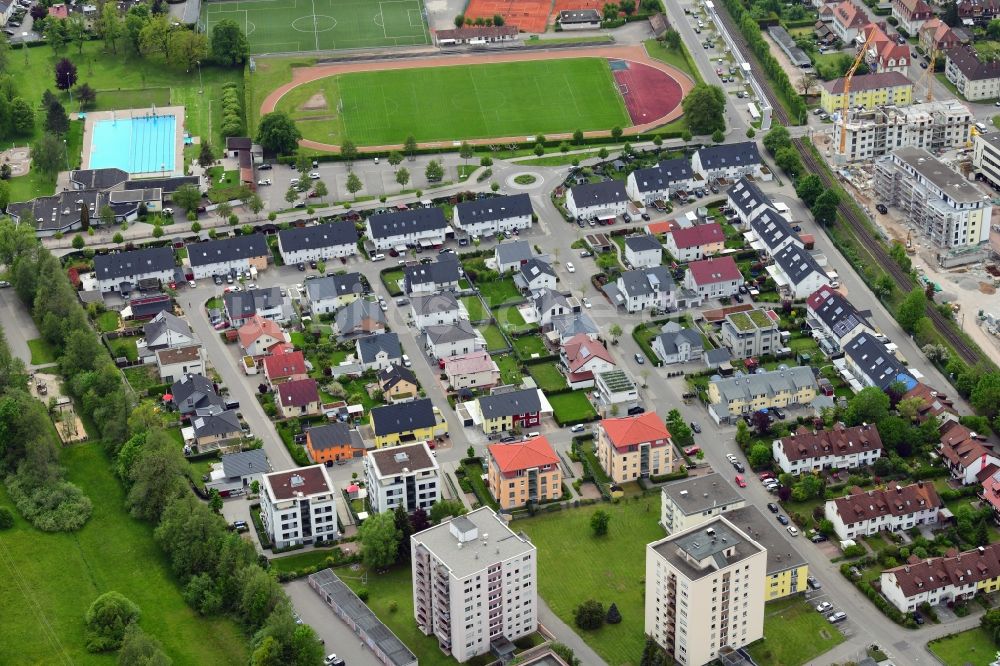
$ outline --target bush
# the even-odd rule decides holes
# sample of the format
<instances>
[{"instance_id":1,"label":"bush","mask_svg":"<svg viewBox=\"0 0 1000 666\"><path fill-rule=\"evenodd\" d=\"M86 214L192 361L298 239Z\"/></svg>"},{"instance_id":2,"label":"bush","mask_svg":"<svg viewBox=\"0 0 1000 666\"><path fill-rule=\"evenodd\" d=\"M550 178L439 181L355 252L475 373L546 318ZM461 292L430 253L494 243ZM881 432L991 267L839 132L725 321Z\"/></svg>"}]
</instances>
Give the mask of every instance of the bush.
<instances>
[{"instance_id":1,"label":"bush","mask_svg":"<svg viewBox=\"0 0 1000 666\"><path fill-rule=\"evenodd\" d=\"M843 553L844 557L849 558L853 558L863 556L866 552L865 548L861 545L855 544L856 545L849 546L843 549Z\"/></svg>"},{"instance_id":2,"label":"bush","mask_svg":"<svg viewBox=\"0 0 1000 666\"><path fill-rule=\"evenodd\" d=\"M68 482L58 480L39 485L19 474L9 475L5 480L8 492L22 516L40 530L49 532L74 531L81 528L89 518L92 510L91 502L78 487Z\"/></svg>"},{"instance_id":3,"label":"bush","mask_svg":"<svg viewBox=\"0 0 1000 666\"><path fill-rule=\"evenodd\" d=\"M89 652L102 652L116 650L121 646L127 627L137 621L140 615L138 606L123 595L117 592L111 591L101 595L92 603L86 612L85 617L87 631L86 646Z\"/></svg>"},{"instance_id":4,"label":"bush","mask_svg":"<svg viewBox=\"0 0 1000 666\"><path fill-rule=\"evenodd\" d=\"M0 529L8 529L14 526L14 518L12 512L8 508L4 507L0 507Z\"/></svg>"},{"instance_id":5,"label":"bush","mask_svg":"<svg viewBox=\"0 0 1000 666\"><path fill-rule=\"evenodd\" d=\"M221 101L222 105L222 115L221 132L224 137L240 136L245 134L243 119L242 106L237 86L235 83L227 83L223 88Z\"/></svg>"},{"instance_id":6,"label":"bush","mask_svg":"<svg viewBox=\"0 0 1000 666\"><path fill-rule=\"evenodd\" d=\"M369 596L369 592L367 588L360 588L356 594L362 601L367 602Z\"/></svg>"},{"instance_id":7,"label":"bush","mask_svg":"<svg viewBox=\"0 0 1000 666\"><path fill-rule=\"evenodd\" d=\"M593 599L584 602L574 610L574 621L579 628L591 630L599 628L605 623L605 610L602 603Z\"/></svg>"}]
</instances>

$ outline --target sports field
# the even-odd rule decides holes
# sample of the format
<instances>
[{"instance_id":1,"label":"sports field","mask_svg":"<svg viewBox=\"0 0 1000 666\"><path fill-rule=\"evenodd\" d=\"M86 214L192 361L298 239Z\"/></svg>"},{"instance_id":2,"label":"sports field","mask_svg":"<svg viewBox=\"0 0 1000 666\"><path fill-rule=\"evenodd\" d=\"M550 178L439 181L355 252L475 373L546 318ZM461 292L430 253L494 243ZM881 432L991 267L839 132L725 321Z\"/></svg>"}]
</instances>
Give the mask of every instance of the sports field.
<instances>
[{"instance_id":1,"label":"sports field","mask_svg":"<svg viewBox=\"0 0 1000 666\"><path fill-rule=\"evenodd\" d=\"M522 137L558 132L601 130L632 125L605 58L579 58L521 61L414 69L383 70L347 73L312 81L287 91L276 107L292 115L305 138L333 145L347 138L359 145L401 144L409 134L419 142L481 138Z\"/></svg>"},{"instance_id":2,"label":"sports field","mask_svg":"<svg viewBox=\"0 0 1000 666\"><path fill-rule=\"evenodd\" d=\"M421 0L224 0L203 3L202 18L208 33L219 20L232 19L245 28L252 54L398 46L426 45L431 43Z\"/></svg>"}]
</instances>

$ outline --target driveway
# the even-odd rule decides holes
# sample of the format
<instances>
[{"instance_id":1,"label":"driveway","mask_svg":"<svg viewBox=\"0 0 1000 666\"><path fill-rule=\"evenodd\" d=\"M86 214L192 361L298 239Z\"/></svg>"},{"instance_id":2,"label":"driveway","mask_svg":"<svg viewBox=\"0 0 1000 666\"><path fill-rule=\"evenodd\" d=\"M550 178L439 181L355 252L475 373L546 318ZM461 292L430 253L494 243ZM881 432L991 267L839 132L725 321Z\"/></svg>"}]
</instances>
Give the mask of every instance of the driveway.
<instances>
[{"instance_id":1,"label":"driveway","mask_svg":"<svg viewBox=\"0 0 1000 666\"><path fill-rule=\"evenodd\" d=\"M22 359L29 370L40 366L31 366L31 353L27 341L39 337L39 333L26 307L22 302L13 288L0 289L0 324L3 328L8 345L14 356Z\"/></svg>"},{"instance_id":2,"label":"driveway","mask_svg":"<svg viewBox=\"0 0 1000 666\"><path fill-rule=\"evenodd\" d=\"M309 586L306 577L283 585L294 607L304 623L310 625L324 642L327 654L335 653L351 666L383 666L381 662L365 647L360 639L322 600Z\"/></svg>"}]
</instances>

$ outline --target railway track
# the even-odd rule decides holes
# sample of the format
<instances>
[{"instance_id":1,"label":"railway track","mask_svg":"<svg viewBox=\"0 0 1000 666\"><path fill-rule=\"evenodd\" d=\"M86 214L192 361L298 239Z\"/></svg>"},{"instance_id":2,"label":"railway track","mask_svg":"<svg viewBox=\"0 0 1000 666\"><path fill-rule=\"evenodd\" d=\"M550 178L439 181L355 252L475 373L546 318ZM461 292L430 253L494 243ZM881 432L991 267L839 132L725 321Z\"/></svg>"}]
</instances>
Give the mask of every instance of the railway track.
<instances>
[{"instance_id":1,"label":"railway track","mask_svg":"<svg viewBox=\"0 0 1000 666\"><path fill-rule=\"evenodd\" d=\"M728 11L720 2L716 3L716 12L724 24L727 31L740 52L740 57L746 62L750 64L754 77L772 109L772 117L781 125L787 127L792 126L788 114L774 93L760 64L746 43Z\"/></svg>"},{"instance_id":2,"label":"railway track","mask_svg":"<svg viewBox=\"0 0 1000 666\"><path fill-rule=\"evenodd\" d=\"M849 226L860 243L872 257L889 275L899 289L907 293L917 285L910 274L903 270L889 254L881 240L875 237L870 227L860 216L856 208L841 202L838 207L839 213ZM967 364L974 366L984 359L982 351L978 347L969 344L946 317L933 304L927 303L926 313L935 328ZM818 159L810 149L807 140L799 138L792 140L801 156L806 172L816 174L828 189L835 184L829 168Z\"/></svg>"}]
</instances>

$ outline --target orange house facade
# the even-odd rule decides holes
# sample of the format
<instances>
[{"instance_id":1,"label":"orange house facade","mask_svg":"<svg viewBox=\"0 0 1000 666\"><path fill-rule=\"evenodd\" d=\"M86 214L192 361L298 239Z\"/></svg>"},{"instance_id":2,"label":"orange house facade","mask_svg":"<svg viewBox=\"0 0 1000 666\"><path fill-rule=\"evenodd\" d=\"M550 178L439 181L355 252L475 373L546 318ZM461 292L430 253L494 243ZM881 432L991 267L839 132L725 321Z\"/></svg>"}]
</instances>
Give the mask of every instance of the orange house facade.
<instances>
[{"instance_id":1,"label":"orange house facade","mask_svg":"<svg viewBox=\"0 0 1000 666\"><path fill-rule=\"evenodd\" d=\"M523 441L509 444L493 444L489 446L488 480L491 493L503 509L515 509L529 504L558 500L562 495L562 480L558 457L544 435Z\"/></svg>"}]
</instances>

